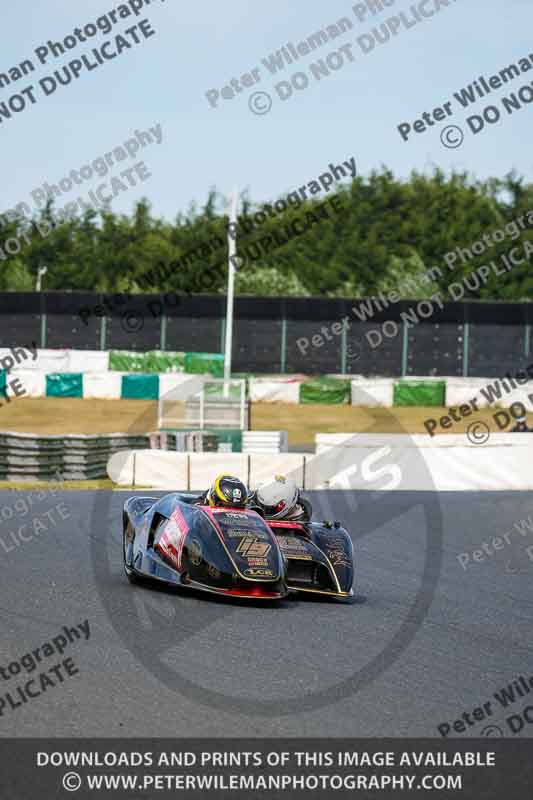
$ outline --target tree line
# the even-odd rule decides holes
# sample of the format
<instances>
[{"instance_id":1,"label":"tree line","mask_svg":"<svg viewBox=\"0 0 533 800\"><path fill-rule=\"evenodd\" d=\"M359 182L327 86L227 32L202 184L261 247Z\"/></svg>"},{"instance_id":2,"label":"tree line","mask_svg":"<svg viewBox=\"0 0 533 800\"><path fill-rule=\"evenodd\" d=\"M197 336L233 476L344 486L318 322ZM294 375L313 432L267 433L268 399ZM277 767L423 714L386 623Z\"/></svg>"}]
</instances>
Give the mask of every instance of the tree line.
<instances>
[{"instance_id":1,"label":"tree line","mask_svg":"<svg viewBox=\"0 0 533 800\"><path fill-rule=\"evenodd\" d=\"M478 180L466 173L445 174L437 168L431 175L414 172L403 181L384 167L337 189L325 197L296 204L277 204L278 211L266 213L264 206L252 203L247 193L241 197L239 226L234 230L239 256L236 289L240 295L366 297L395 290L403 298L423 298L433 291L445 291L450 282L464 279L480 266L495 261L526 240L533 243L533 186L513 172L502 178ZM11 214L0 216L0 291L34 291L38 267L47 265L43 286L45 290L97 291L103 293L175 292L221 294L226 288L228 220L223 196L211 189L203 207L192 204L187 213L179 213L172 223L154 216L148 199L138 202L130 216L110 210L87 210L80 216L64 219L51 202L31 219ZM483 284L468 290L464 299L529 300L533 287L530 257L503 275L494 272ZM513 235L513 222L522 219L518 236ZM430 269L435 283L428 287L427 274ZM330 199L329 213L324 212L325 199Z\"/></svg>"}]
</instances>

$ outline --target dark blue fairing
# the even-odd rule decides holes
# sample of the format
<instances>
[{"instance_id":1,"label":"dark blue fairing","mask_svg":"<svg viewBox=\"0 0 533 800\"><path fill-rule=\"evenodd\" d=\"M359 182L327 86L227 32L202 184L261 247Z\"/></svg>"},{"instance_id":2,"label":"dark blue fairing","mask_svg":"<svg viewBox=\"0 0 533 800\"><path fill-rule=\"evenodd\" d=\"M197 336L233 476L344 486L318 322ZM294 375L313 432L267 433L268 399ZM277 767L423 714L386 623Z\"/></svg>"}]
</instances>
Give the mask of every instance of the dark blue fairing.
<instances>
[{"instance_id":1,"label":"dark blue fairing","mask_svg":"<svg viewBox=\"0 0 533 800\"><path fill-rule=\"evenodd\" d=\"M352 542L347 532L335 522L335 526L313 523L267 522L253 510L209 508L194 505L195 495L175 492L160 498L134 496L125 502L123 518L124 531L123 546L125 571L132 582L147 577L173 584L241 597L259 597L277 599L286 595L288 590L300 592L317 592L345 600L351 598L354 575Z\"/></svg>"}]
</instances>

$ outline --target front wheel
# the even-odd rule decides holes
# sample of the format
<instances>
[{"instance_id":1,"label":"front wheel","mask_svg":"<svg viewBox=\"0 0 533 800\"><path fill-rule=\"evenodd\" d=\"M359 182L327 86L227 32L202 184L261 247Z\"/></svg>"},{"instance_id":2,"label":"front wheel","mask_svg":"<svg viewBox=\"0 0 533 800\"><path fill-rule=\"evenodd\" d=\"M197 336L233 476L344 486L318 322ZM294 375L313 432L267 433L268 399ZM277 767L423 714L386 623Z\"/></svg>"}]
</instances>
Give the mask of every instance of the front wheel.
<instances>
[{"instance_id":1,"label":"front wheel","mask_svg":"<svg viewBox=\"0 0 533 800\"><path fill-rule=\"evenodd\" d=\"M142 581L140 578L128 564L128 557L132 558L130 552L131 546L131 542L128 542L127 535L128 525L125 523L123 530L123 555L124 571L128 579L131 584L138 584Z\"/></svg>"},{"instance_id":2,"label":"front wheel","mask_svg":"<svg viewBox=\"0 0 533 800\"><path fill-rule=\"evenodd\" d=\"M140 584L141 580L137 574L129 567L124 563L124 571L130 583L134 585L136 584Z\"/></svg>"}]
</instances>

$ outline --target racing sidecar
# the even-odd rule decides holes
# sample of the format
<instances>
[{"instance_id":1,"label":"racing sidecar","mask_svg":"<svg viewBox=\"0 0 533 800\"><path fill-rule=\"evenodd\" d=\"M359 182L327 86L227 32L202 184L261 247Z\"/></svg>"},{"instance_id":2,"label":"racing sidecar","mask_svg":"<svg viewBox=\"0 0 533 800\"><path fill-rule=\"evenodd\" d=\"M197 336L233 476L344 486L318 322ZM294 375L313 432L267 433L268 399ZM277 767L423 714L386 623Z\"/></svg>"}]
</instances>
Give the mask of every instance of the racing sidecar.
<instances>
[{"instance_id":1,"label":"racing sidecar","mask_svg":"<svg viewBox=\"0 0 533 800\"><path fill-rule=\"evenodd\" d=\"M210 507L193 504L193 498L182 493L173 493L160 498L134 496L126 501L123 511L123 550L125 571L131 582L153 579L168 584L230 596L256 599L277 600L292 592L317 594L343 600L353 598L354 562L352 541L346 530L337 523L267 521L253 510Z\"/></svg>"}]
</instances>

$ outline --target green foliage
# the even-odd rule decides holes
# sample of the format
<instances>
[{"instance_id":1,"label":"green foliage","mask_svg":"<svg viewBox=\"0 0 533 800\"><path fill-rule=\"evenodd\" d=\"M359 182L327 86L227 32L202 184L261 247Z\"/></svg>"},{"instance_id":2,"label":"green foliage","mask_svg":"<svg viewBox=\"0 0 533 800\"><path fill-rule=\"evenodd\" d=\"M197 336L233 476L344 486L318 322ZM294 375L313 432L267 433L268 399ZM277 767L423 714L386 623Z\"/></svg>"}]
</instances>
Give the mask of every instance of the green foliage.
<instances>
[{"instance_id":1,"label":"green foliage","mask_svg":"<svg viewBox=\"0 0 533 800\"><path fill-rule=\"evenodd\" d=\"M242 295L269 296L309 296L309 293L303 283L291 272L283 272L273 267L263 267L255 270L249 269L245 265L236 273L235 288L236 294Z\"/></svg>"},{"instance_id":2,"label":"green foliage","mask_svg":"<svg viewBox=\"0 0 533 800\"><path fill-rule=\"evenodd\" d=\"M30 292L34 290L35 286L35 281L29 270L28 266L20 258L14 258L6 262L0 273L0 291L6 291L10 290L22 292Z\"/></svg>"},{"instance_id":3,"label":"green foliage","mask_svg":"<svg viewBox=\"0 0 533 800\"><path fill-rule=\"evenodd\" d=\"M533 243L533 186L512 172L503 179L474 180L464 172L447 176L439 170L428 176L413 172L407 180L400 180L385 167L336 190L341 209L320 215L320 207L335 194L289 208L243 230L243 222L252 222L259 208L243 195L241 223L237 238L238 252L246 255L244 267L236 274L237 293L271 296L345 296L352 298L396 291L403 298L419 299L447 289L448 283L459 281L483 264L494 262L527 239ZM44 290L78 290L106 292L146 292L175 291L210 294L224 292L227 279L227 219L224 199L212 188L203 207L192 206L171 223L153 216L148 200L139 201L131 216L116 214L109 210L84 212L83 216L65 220L50 204L31 220L0 217L0 290L33 290L39 265L49 267L43 282ZM467 298L514 300L530 299L533 289L531 258L501 276L493 275ZM457 259L450 270L443 257L457 248L467 248L520 217L526 221L519 238L493 242L472 259ZM301 235L285 236L287 229L313 214L320 219ZM18 237L21 247L19 253L12 241Z\"/></svg>"}]
</instances>

